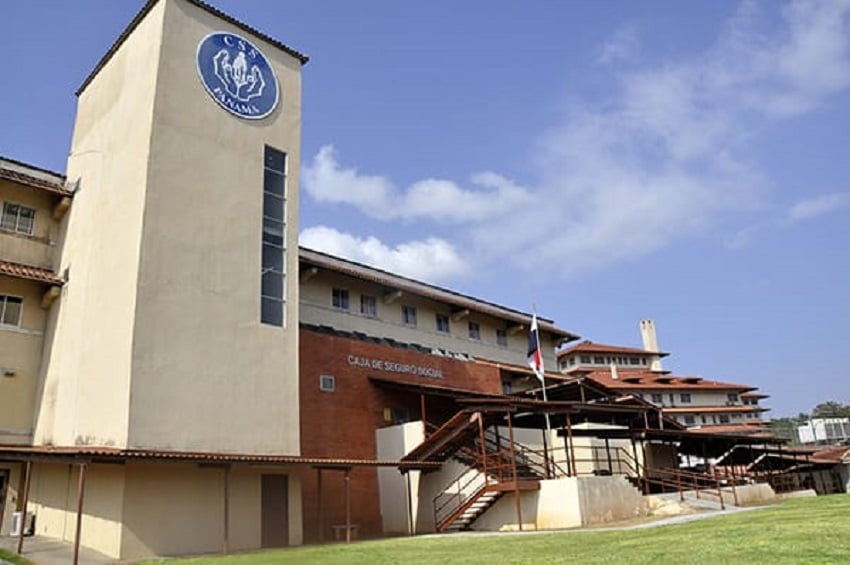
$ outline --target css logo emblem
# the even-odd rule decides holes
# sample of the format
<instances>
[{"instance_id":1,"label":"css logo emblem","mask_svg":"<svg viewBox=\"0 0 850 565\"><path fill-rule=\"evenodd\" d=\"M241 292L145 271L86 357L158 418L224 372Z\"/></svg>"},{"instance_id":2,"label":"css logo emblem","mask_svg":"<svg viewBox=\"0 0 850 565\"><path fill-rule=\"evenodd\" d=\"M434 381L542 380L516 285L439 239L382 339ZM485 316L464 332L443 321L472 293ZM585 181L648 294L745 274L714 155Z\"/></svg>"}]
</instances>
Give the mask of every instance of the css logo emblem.
<instances>
[{"instance_id":1,"label":"css logo emblem","mask_svg":"<svg viewBox=\"0 0 850 565\"><path fill-rule=\"evenodd\" d=\"M266 117L276 108L279 98L279 86L273 70L263 53L248 41L238 35L225 32L218 32L207 35L198 45L196 60L199 76L206 90L218 104L233 114L246 119L260 119Z\"/></svg>"}]
</instances>

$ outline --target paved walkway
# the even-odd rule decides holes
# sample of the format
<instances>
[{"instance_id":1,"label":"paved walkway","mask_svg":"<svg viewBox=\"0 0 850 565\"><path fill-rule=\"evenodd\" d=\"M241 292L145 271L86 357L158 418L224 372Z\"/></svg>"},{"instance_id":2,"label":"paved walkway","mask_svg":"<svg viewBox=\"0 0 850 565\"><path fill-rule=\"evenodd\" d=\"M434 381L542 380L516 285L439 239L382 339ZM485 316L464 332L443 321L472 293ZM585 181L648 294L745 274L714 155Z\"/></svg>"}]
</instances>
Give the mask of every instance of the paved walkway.
<instances>
[{"instance_id":1,"label":"paved walkway","mask_svg":"<svg viewBox=\"0 0 850 565\"><path fill-rule=\"evenodd\" d=\"M73 543L66 542L40 536L29 536L24 538L23 551L23 556L36 565L67 565L73 562ZM114 559L93 550L81 546L79 557L79 565L100 565L115 563ZM0 537L0 547L8 551L15 552L17 545L17 537ZM6 565L6 561L0 560L0 565Z\"/></svg>"}]
</instances>

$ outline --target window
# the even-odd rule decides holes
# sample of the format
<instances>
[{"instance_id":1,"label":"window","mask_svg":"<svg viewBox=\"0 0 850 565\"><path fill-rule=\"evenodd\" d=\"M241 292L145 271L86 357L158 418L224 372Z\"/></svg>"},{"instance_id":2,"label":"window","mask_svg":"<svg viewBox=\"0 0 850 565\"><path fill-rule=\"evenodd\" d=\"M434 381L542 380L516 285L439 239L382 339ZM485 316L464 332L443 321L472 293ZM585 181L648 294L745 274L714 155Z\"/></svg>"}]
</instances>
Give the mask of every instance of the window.
<instances>
[{"instance_id":1,"label":"window","mask_svg":"<svg viewBox=\"0 0 850 565\"><path fill-rule=\"evenodd\" d=\"M33 235L35 210L31 208L17 204L6 202L3 207L3 213L0 219L0 228L17 233L28 235Z\"/></svg>"},{"instance_id":2,"label":"window","mask_svg":"<svg viewBox=\"0 0 850 565\"><path fill-rule=\"evenodd\" d=\"M415 307L403 305L402 308L402 323L405 325L415 327L417 324L417 311Z\"/></svg>"},{"instance_id":3,"label":"window","mask_svg":"<svg viewBox=\"0 0 850 565\"><path fill-rule=\"evenodd\" d=\"M680 394L680 401L683 403L691 403L692 401L691 394L689 393L684 393Z\"/></svg>"},{"instance_id":4,"label":"window","mask_svg":"<svg viewBox=\"0 0 850 565\"><path fill-rule=\"evenodd\" d=\"M286 214L286 155L266 145L264 153L263 206L261 288L261 322L281 327L285 325L284 311L285 299L285 258L286 246L285 236Z\"/></svg>"},{"instance_id":5,"label":"window","mask_svg":"<svg viewBox=\"0 0 850 565\"><path fill-rule=\"evenodd\" d=\"M469 322L468 327L468 335L469 339L474 340L481 340L480 325L474 322Z\"/></svg>"},{"instance_id":6,"label":"window","mask_svg":"<svg viewBox=\"0 0 850 565\"><path fill-rule=\"evenodd\" d=\"M372 317L377 317L377 305L376 298L373 296L361 295L360 306L360 313L365 316Z\"/></svg>"},{"instance_id":7,"label":"window","mask_svg":"<svg viewBox=\"0 0 850 565\"><path fill-rule=\"evenodd\" d=\"M636 357L630 357L629 360L629 364L632 365L639 365L640 363L640 359Z\"/></svg>"},{"instance_id":8,"label":"window","mask_svg":"<svg viewBox=\"0 0 850 565\"><path fill-rule=\"evenodd\" d=\"M593 362L596 364L605 364L605 357L601 356L596 356L593 358Z\"/></svg>"},{"instance_id":9,"label":"window","mask_svg":"<svg viewBox=\"0 0 850 565\"><path fill-rule=\"evenodd\" d=\"M663 404L663 394L659 393L652 393L651 396L651 402L658 405Z\"/></svg>"},{"instance_id":10,"label":"window","mask_svg":"<svg viewBox=\"0 0 850 565\"><path fill-rule=\"evenodd\" d=\"M591 357L589 356L584 356L584 355L580 357L580 362L583 364L590 364L591 362Z\"/></svg>"},{"instance_id":11,"label":"window","mask_svg":"<svg viewBox=\"0 0 850 565\"><path fill-rule=\"evenodd\" d=\"M450 333L449 317L444 314L436 313L436 327L438 332L445 333Z\"/></svg>"},{"instance_id":12,"label":"window","mask_svg":"<svg viewBox=\"0 0 850 565\"><path fill-rule=\"evenodd\" d=\"M330 375L320 375L320 381L319 386L321 391L326 392L335 392L335 377Z\"/></svg>"},{"instance_id":13,"label":"window","mask_svg":"<svg viewBox=\"0 0 850 565\"><path fill-rule=\"evenodd\" d=\"M344 289L336 288L332 288L332 299L331 303L333 307L338 309L345 310L349 310L349 294L348 290Z\"/></svg>"},{"instance_id":14,"label":"window","mask_svg":"<svg viewBox=\"0 0 850 565\"><path fill-rule=\"evenodd\" d=\"M722 415L719 415L719 420L720 424L728 424L730 423L730 419L729 415L724 414L720 414Z\"/></svg>"},{"instance_id":15,"label":"window","mask_svg":"<svg viewBox=\"0 0 850 565\"><path fill-rule=\"evenodd\" d=\"M687 425L694 425L695 423L695 416L691 415L685 415L684 418L684 423Z\"/></svg>"},{"instance_id":16,"label":"window","mask_svg":"<svg viewBox=\"0 0 850 565\"><path fill-rule=\"evenodd\" d=\"M728 393L727 396L728 401L734 403L738 402L739 398L738 394L736 393Z\"/></svg>"},{"instance_id":17,"label":"window","mask_svg":"<svg viewBox=\"0 0 850 565\"><path fill-rule=\"evenodd\" d=\"M504 347L508 347L508 340L507 331L502 329L496 329L496 341L498 346Z\"/></svg>"},{"instance_id":18,"label":"window","mask_svg":"<svg viewBox=\"0 0 850 565\"><path fill-rule=\"evenodd\" d=\"M22 298L18 297L4 295L0 295L0 325L11 326L20 326L22 310Z\"/></svg>"}]
</instances>

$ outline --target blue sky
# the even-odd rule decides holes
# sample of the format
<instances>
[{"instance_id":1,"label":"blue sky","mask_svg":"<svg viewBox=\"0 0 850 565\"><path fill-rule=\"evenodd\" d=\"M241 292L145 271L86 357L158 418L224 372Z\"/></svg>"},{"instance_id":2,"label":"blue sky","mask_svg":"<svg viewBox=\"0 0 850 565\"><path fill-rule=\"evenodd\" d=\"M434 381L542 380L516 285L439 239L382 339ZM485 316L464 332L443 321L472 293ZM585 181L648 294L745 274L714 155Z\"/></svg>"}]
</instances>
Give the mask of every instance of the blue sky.
<instances>
[{"instance_id":1,"label":"blue sky","mask_svg":"<svg viewBox=\"0 0 850 565\"><path fill-rule=\"evenodd\" d=\"M756 385L769 395L774 417L795 414L827 399L850 403L846 357L850 335L850 252L850 2L620 1L461 2L333 1L313 2L213 0L212 4L312 57L304 71L301 242L521 309L536 308L561 326L596 342L639 346L638 320L654 318L662 348L673 353L665 367L681 374ZM60 171L64 170L75 109L74 91L141 5L141 1L87 0L71 3L6 0L0 9L0 45L5 67L0 86L0 155Z\"/></svg>"}]
</instances>

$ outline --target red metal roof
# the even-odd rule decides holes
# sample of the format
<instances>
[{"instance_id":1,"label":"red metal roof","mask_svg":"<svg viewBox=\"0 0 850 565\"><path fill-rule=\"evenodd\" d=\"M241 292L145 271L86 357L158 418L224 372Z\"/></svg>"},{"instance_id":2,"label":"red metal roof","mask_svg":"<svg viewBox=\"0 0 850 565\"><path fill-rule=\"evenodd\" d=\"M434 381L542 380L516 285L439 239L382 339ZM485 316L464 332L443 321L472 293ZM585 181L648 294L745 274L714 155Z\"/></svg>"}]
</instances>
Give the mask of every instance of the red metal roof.
<instances>
[{"instance_id":1,"label":"red metal roof","mask_svg":"<svg viewBox=\"0 0 850 565\"><path fill-rule=\"evenodd\" d=\"M653 355L668 356L670 353L648 351L643 349L595 343L586 340L565 349L557 353L558 358L567 355L578 353L601 353L631 355L641 355L646 356Z\"/></svg>"},{"instance_id":2,"label":"red metal roof","mask_svg":"<svg viewBox=\"0 0 850 565\"><path fill-rule=\"evenodd\" d=\"M279 464L296 465L308 465L320 467L387 466L397 467L405 464L399 461L381 460L353 459L311 458L292 455L272 454L251 454L208 452L192 452L148 449L125 449L109 447L85 446L38 446L0 445L0 460L13 457L17 459L40 458L66 459L71 458L82 460L94 459L107 461L112 460L127 460L131 459L181 462ZM429 462L417 462L417 466L430 466Z\"/></svg>"},{"instance_id":3,"label":"red metal roof","mask_svg":"<svg viewBox=\"0 0 850 565\"><path fill-rule=\"evenodd\" d=\"M54 285L60 286L65 283L58 275L51 271L46 269L19 264L0 260L0 275L4 275L21 279L42 282Z\"/></svg>"}]
</instances>

